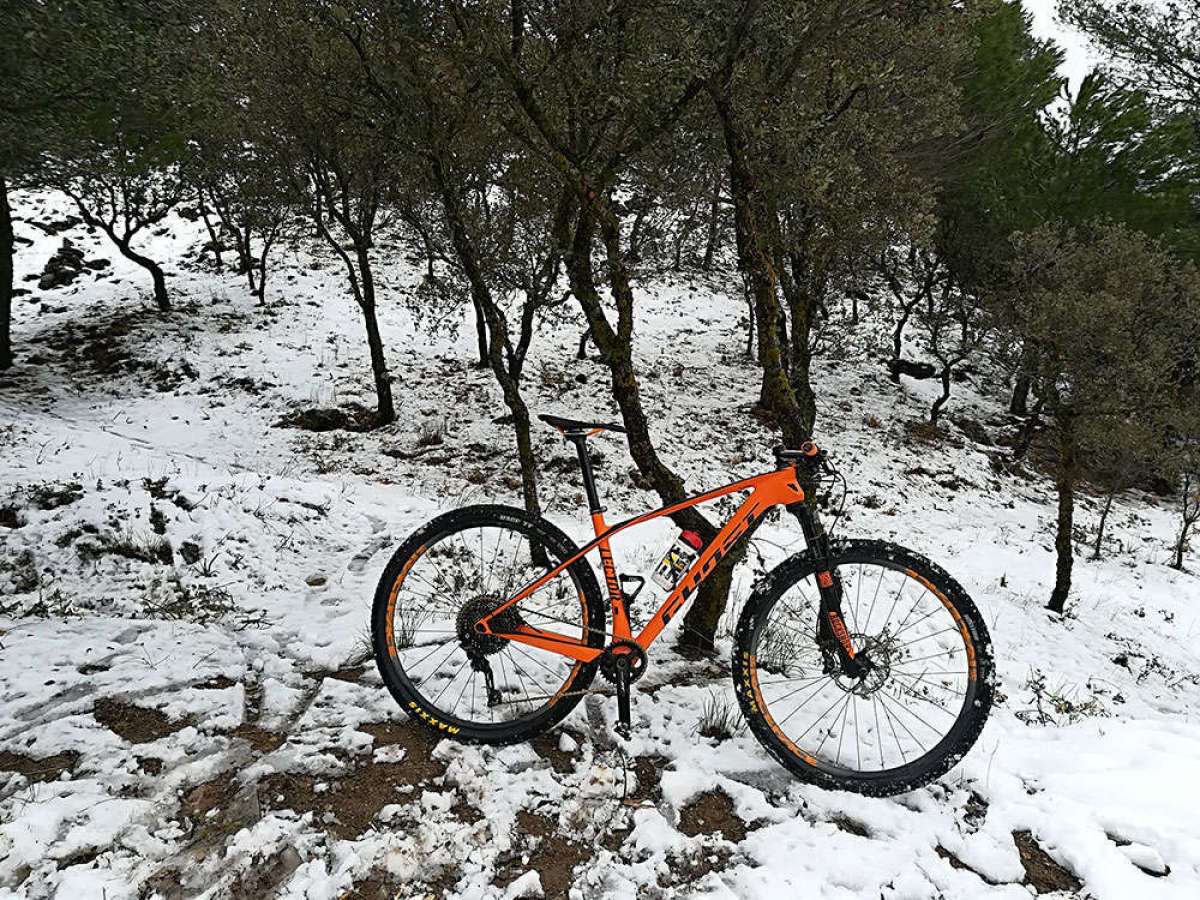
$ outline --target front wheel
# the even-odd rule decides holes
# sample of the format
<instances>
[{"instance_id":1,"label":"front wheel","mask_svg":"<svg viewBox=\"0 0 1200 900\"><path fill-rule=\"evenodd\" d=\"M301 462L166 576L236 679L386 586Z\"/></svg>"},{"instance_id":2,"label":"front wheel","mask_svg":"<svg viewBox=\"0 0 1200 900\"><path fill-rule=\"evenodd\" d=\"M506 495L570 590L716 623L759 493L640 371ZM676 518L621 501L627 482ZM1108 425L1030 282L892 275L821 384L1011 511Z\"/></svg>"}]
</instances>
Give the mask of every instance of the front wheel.
<instances>
[{"instance_id":1,"label":"front wheel","mask_svg":"<svg viewBox=\"0 0 1200 900\"><path fill-rule=\"evenodd\" d=\"M816 580L817 561L807 552L782 563L748 602L739 620L733 655L733 675L740 707L756 737L785 767L804 780L826 787L881 797L923 786L948 771L970 749L982 730L991 706L993 667L989 637L980 613L961 586L928 559L896 545L878 541L835 542L830 561L842 587L842 615L861 666L854 676L846 672L819 623L820 601Z\"/></svg>"}]
</instances>

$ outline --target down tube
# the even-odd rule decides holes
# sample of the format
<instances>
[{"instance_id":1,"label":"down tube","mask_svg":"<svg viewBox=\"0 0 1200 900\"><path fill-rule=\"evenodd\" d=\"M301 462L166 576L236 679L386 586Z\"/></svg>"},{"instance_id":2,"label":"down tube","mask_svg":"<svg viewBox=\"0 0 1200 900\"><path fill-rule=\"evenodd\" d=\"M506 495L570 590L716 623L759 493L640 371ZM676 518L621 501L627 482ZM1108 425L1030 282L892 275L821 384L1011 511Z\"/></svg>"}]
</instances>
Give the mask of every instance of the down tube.
<instances>
[{"instance_id":1,"label":"down tube","mask_svg":"<svg viewBox=\"0 0 1200 900\"><path fill-rule=\"evenodd\" d=\"M773 506L798 502L804 497L791 468L766 475L755 486L751 494L722 528L668 597L660 609L637 636L637 643L647 649L721 559L727 554L738 540Z\"/></svg>"}]
</instances>

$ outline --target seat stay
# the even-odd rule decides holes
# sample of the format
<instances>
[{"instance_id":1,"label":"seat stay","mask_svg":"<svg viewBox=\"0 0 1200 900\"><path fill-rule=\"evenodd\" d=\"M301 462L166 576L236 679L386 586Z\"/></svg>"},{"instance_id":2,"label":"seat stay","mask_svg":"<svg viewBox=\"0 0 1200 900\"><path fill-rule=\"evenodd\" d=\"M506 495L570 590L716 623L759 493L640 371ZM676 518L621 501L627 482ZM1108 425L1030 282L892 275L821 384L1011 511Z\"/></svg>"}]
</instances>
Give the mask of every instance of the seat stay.
<instances>
[{"instance_id":1,"label":"seat stay","mask_svg":"<svg viewBox=\"0 0 1200 900\"><path fill-rule=\"evenodd\" d=\"M749 488L751 493L722 527L635 639L645 650L653 642L716 564L748 529L772 507L802 502L805 496L793 468L788 467L738 481L634 517L605 529L602 512L593 513L592 520L594 529L602 529L595 538L569 558L523 588L479 621L482 633L504 637L524 643L539 642L533 645L581 660L579 652L588 649L576 639L526 626L514 632L492 632L490 621L500 613L532 595L593 550L600 549L607 587L614 612L614 635L619 640L625 632L625 639L633 639L623 597L608 546L612 537L634 526Z\"/></svg>"}]
</instances>

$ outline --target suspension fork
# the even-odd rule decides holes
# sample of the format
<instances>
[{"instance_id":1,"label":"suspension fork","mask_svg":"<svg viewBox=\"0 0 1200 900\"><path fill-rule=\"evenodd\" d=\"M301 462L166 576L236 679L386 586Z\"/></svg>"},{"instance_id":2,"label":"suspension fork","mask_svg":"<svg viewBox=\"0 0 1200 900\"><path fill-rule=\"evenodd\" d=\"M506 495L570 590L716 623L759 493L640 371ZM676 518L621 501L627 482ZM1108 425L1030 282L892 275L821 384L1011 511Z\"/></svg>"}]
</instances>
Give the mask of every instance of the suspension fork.
<instances>
[{"instance_id":1,"label":"suspension fork","mask_svg":"<svg viewBox=\"0 0 1200 900\"><path fill-rule=\"evenodd\" d=\"M832 564L830 540L821 523L813 504L808 500L787 506L788 511L798 520L807 546L817 563L816 577L820 600L817 630L818 645L835 652L842 671L854 678L861 674L867 661L856 653L842 614L842 586L840 577Z\"/></svg>"}]
</instances>

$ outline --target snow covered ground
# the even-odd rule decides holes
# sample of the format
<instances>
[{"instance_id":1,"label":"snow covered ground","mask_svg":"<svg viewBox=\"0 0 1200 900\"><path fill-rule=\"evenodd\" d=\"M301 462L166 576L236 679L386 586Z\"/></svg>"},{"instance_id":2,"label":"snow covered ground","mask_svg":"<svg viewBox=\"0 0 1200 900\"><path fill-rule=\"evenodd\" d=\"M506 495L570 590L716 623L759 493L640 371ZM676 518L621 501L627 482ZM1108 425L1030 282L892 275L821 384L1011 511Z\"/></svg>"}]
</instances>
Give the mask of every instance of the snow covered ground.
<instances>
[{"instance_id":1,"label":"snow covered ground","mask_svg":"<svg viewBox=\"0 0 1200 900\"><path fill-rule=\"evenodd\" d=\"M361 323L333 258L308 246L283 251L261 308L238 278L180 266L201 243L199 226L174 217L149 243L168 264L178 311L164 318L150 308L144 275L79 225L53 236L38 228L71 212L58 197L20 197L18 284L14 336L21 364L0 382L0 897L592 897L933 898L1026 897L1034 891L1103 899L1200 897L1200 721L1200 577L1166 568L1172 514L1145 499L1123 498L1114 509L1104 560L1079 559L1071 615L1055 622L1043 610L1053 572L1051 487L1037 473L1005 474L992 464L1014 427L976 383L957 385L945 433L930 441L911 428L927 409L927 386L886 380L880 327L835 328L816 364L820 441L831 449L853 488L840 533L894 539L934 558L964 584L984 612L995 643L1000 693L990 722L970 756L937 784L890 800L867 799L796 784L744 731L722 740L697 734L705 704L733 701L726 659L698 665L675 656L667 633L635 698L635 737L615 747L608 734L615 703L582 704L555 735L534 745L485 750L433 739L408 722L383 688L366 651L369 599L391 549L439 510L486 499L517 503L516 458L491 373L471 367L472 324L436 331L403 307L416 272L399 251L384 269L381 326L396 382L399 424L367 435L276 427L291 411L373 401ZM757 374L745 357L735 278L656 280L642 285L637 337L646 406L662 453L697 492L768 467L771 438L747 413ZM574 358L578 321L537 336L526 387L534 411L614 417L603 366ZM549 515L580 540L588 532L570 451L544 428L537 435ZM633 485L623 446L601 437L598 473L613 518L658 505ZM31 280L65 237L113 266L44 292ZM741 601L757 572L798 548L799 536L781 520L762 529L736 591ZM670 534L656 524L616 547L624 571L647 567ZM1079 523L1091 532L1099 505L1085 500Z\"/></svg>"}]
</instances>

